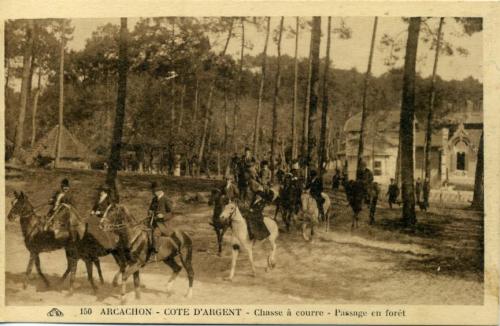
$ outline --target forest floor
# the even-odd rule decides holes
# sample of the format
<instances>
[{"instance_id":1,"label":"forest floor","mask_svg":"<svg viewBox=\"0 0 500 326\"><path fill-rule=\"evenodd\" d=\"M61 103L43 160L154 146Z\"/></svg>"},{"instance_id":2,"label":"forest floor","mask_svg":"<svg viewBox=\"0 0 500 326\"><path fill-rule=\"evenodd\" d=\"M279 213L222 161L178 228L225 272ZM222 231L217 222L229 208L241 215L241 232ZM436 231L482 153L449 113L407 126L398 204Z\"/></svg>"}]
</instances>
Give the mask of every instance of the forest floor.
<instances>
[{"instance_id":1,"label":"forest floor","mask_svg":"<svg viewBox=\"0 0 500 326\"><path fill-rule=\"evenodd\" d=\"M176 224L193 236L195 280L193 299L183 298L187 288L187 277L182 271L174 286L175 295L168 297L165 290L171 270L163 263L152 263L141 271L142 297L139 303L134 298L132 280L128 283L127 303L154 304L165 303L186 304L310 304L314 303L385 304L431 304L478 305L483 302L483 217L481 213L458 207L432 207L427 213L418 212L418 224L414 230L403 228L400 223L400 208L389 209L384 200L379 202L375 225L368 225L367 209L360 214L360 228L350 231L351 211L346 203L344 193L331 194L335 217L330 222L330 232L325 232L324 226L320 227L313 242L307 244L296 230L280 234L277 244L277 267L269 272L265 272L268 243L257 243L254 253L257 269L257 277L252 277L246 254L241 253L233 282L223 281L229 272L231 253L229 242L231 231L228 231L222 257L216 255L215 235L209 223L212 210L206 203L185 204L176 199ZM6 222L6 305L46 305L119 304L119 289L111 286L111 279L117 269L112 257L102 257L105 282L98 291L97 297L93 294L86 279L84 264L80 263L77 271L76 292L68 297L67 284L57 284L67 265L63 250L41 254L42 268L53 285L47 289L34 272L30 283L26 289L21 288L28 257L18 222ZM105 179L103 172L85 171L68 171L31 170L6 176L6 208L8 213L13 190L24 190L35 207L45 203L64 177L69 177L79 212L89 212L98 185ZM120 175L121 200L137 217L145 214L151 197L149 186L153 179L164 185L167 195L175 199L188 193L209 191L219 181L178 177L135 175ZM274 214L274 208L269 207L269 214ZM40 213L45 213L46 208L41 208Z\"/></svg>"}]
</instances>

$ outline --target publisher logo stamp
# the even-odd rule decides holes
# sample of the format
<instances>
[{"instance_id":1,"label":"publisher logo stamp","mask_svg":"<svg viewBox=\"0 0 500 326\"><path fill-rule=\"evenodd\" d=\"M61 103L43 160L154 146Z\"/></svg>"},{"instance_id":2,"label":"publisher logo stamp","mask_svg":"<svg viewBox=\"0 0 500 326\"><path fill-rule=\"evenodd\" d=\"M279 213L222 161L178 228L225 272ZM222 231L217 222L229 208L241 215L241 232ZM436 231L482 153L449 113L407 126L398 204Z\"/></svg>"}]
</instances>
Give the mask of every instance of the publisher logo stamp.
<instances>
[{"instance_id":1,"label":"publisher logo stamp","mask_svg":"<svg viewBox=\"0 0 500 326\"><path fill-rule=\"evenodd\" d=\"M60 317L64 316L63 312L60 310L56 308L52 308L47 314L47 316L52 317Z\"/></svg>"}]
</instances>

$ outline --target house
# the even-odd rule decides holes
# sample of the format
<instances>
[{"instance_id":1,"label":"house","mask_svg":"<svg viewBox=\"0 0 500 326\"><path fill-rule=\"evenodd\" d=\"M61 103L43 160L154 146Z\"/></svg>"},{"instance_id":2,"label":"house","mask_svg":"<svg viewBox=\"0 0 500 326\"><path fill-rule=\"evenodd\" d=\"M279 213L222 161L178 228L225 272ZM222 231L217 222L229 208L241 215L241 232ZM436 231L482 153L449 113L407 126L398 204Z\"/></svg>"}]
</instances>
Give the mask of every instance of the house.
<instances>
[{"instance_id":1,"label":"house","mask_svg":"<svg viewBox=\"0 0 500 326\"><path fill-rule=\"evenodd\" d=\"M62 130L60 162L60 167L71 168L89 169L92 154L84 144L83 144L63 126ZM59 130L59 126L57 125L37 142L29 155L40 164L44 163L49 164L53 164L56 156L57 148L57 142Z\"/></svg>"},{"instance_id":2,"label":"house","mask_svg":"<svg viewBox=\"0 0 500 326\"><path fill-rule=\"evenodd\" d=\"M435 188L444 184L472 186L474 182L478 147L483 126L481 104L475 105L469 101L463 108L451 108L451 112L439 120L439 128L435 128L432 136L430 157L431 167L431 185ZM400 109L390 109L369 114L366 119L364 141L364 151L363 160L373 172L375 181L385 185L390 184L390 179L395 177L398 157ZM347 120L343 130L344 138L338 156L343 163L348 175L349 179L354 179L356 175L358 146L361 122L361 113L357 113ZM414 178L423 177L425 138L425 126L415 118L414 143Z\"/></svg>"}]
</instances>

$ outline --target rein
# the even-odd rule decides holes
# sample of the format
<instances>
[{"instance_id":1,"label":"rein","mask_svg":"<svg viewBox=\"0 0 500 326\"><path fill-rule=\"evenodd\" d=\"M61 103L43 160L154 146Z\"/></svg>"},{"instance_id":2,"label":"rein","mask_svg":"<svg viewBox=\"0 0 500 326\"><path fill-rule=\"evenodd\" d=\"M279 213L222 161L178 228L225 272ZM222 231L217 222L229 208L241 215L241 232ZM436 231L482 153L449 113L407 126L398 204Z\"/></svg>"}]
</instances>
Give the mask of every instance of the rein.
<instances>
[{"instance_id":1,"label":"rein","mask_svg":"<svg viewBox=\"0 0 500 326\"><path fill-rule=\"evenodd\" d=\"M99 224L99 228L104 231L115 231L125 229L127 228L127 226L131 227L135 227L141 224L144 221L140 221L135 224L131 224L124 222L115 224L109 223L105 223L107 224L101 223ZM106 209L101 220L101 221L107 219L107 215L112 205L111 203Z\"/></svg>"}]
</instances>

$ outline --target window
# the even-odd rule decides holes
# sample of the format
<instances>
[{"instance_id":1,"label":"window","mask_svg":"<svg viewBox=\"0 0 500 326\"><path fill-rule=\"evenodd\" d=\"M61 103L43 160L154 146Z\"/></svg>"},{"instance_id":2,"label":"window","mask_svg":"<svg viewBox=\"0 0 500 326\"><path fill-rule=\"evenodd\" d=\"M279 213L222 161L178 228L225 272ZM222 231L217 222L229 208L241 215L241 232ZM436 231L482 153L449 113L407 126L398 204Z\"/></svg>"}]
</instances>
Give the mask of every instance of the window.
<instances>
[{"instance_id":1,"label":"window","mask_svg":"<svg viewBox=\"0 0 500 326\"><path fill-rule=\"evenodd\" d=\"M466 170L466 156L465 152L457 152L456 157L456 170L458 170L462 171Z\"/></svg>"},{"instance_id":2,"label":"window","mask_svg":"<svg viewBox=\"0 0 500 326\"><path fill-rule=\"evenodd\" d=\"M381 176L382 174L382 162L380 161L374 161L374 170L373 172L374 176Z\"/></svg>"}]
</instances>

